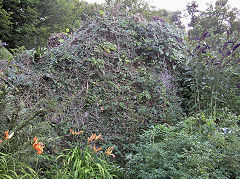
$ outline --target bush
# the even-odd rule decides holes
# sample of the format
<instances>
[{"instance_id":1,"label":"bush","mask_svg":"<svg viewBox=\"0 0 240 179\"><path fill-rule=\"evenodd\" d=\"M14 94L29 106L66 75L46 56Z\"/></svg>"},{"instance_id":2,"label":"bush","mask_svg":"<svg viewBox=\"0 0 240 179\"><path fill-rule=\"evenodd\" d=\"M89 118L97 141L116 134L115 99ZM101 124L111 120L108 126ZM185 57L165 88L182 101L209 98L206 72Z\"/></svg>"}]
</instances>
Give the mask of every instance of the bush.
<instances>
[{"instance_id":1,"label":"bush","mask_svg":"<svg viewBox=\"0 0 240 179\"><path fill-rule=\"evenodd\" d=\"M200 114L195 117L190 117L174 126L170 126L166 124L156 126L139 137L139 139L133 147L133 152L126 156L128 173L130 178L237 178L240 174L240 158L239 153L240 137L239 133L240 129L239 124L240 117L226 112L218 119L204 116L203 114Z\"/></svg>"},{"instance_id":2,"label":"bush","mask_svg":"<svg viewBox=\"0 0 240 179\"><path fill-rule=\"evenodd\" d=\"M240 91L239 82L240 76L239 60L240 48L239 49L240 43L238 39L239 35L239 30L232 33L227 32L220 35L214 35L213 33L206 30L200 36L195 39L189 39L189 58L186 64L186 70L182 76L183 78L183 90L181 94L186 100L184 103L189 113L194 113L204 111L213 116L222 111L222 108L226 107L239 116L240 113L239 109L240 97L239 98Z\"/></svg>"},{"instance_id":3,"label":"bush","mask_svg":"<svg viewBox=\"0 0 240 179\"><path fill-rule=\"evenodd\" d=\"M163 22L142 22L134 21L132 17L127 14L112 14L107 11L99 11L99 16L87 22L83 23L78 30L73 35L61 42L59 46L49 50L37 61L32 60L31 52L28 51L15 59L18 61L18 74L12 79L14 84L18 84L18 86L25 86L29 94L32 94L31 100L41 107L50 111L47 116L47 120L51 121L55 125L60 127L56 128L56 132L60 135L66 134L70 126L74 126L77 130L87 129L88 135L92 133L103 133L106 139L119 146L118 154L123 157L123 143L127 144L134 140L135 136L139 132L141 128L146 128L154 124L163 122L174 123L181 119L183 115L180 105L181 101L176 94L178 87L173 81L177 73L179 67L183 60L184 56L181 50L184 45L182 42L182 34L175 27Z\"/></svg>"}]
</instances>

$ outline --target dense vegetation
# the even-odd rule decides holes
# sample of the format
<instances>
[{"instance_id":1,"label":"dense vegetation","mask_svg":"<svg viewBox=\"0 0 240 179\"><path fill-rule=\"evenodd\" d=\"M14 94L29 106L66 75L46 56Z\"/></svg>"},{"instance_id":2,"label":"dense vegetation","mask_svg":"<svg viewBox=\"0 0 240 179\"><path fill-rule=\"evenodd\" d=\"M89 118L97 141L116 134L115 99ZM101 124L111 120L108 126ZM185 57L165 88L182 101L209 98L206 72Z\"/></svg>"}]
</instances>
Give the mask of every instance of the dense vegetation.
<instances>
[{"instance_id":1,"label":"dense vegetation","mask_svg":"<svg viewBox=\"0 0 240 179\"><path fill-rule=\"evenodd\" d=\"M219 0L205 11L199 12L195 1L187 6L187 12L191 17L188 34L181 22L181 12L174 12L152 9L142 1L131 0L115 1L107 0L105 5L90 4L78 1L58 0L43 1L33 0L18 1L14 0L0 0L0 121L0 178L161 178L240 178L240 113L239 109L240 99L240 35L238 9L231 9L225 0Z\"/></svg>"}]
</instances>

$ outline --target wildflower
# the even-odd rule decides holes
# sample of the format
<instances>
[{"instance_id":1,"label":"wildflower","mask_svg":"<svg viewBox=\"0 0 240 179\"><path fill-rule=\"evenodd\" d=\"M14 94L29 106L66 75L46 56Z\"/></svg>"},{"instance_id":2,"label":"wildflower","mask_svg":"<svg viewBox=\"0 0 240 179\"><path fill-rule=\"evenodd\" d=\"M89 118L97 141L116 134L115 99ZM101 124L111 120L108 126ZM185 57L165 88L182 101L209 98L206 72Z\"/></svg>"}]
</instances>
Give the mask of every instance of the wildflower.
<instances>
[{"instance_id":1,"label":"wildflower","mask_svg":"<svg viewBox=\"0 0 240 179\"><path fill-rule=\"evenodd\" d=\"M5 42L0 42L0 45L5 46L9 45Z\"/></svg>"},{"instance_id":2,"label":"wildflower","mask_svg":"<svg viewBox=\"0 0 240 179\"><path fill-rule=\"evenodd\" d=\"M95 152L101 151L102 150L101 146L100 148L96 148L94 144L93 151L94 149L94 153Z\"/></svg>"},{"instance_id":3,"label":"wildflower","mask_svg":"<svg viewBox=\"0 0 240 179\"><path fill-rule=\"evenodd\" d=\"M95 139L96 135L97 134L92 134L90 138L88 136L88 143L93 141Z\"/></svg>"},{"instance_id":4,"label":"wildflower","mask_svg":"<svg viewBox=\"0 0 240 179\"><path fill-rule=\"evenodd\" d=\"M9 138L9 130L8 130L4 132L4 138L5 140Z\"/></svg>"},{"instance_id":5,"label":"wildflower","mask_svg":"<svg viewBox=\"0 0 240 179\"><path fill-rule=\"evenodd\" d=\"M112 152L114 148L115 147L109 147L105 152L106 155L111 156L114 158L116 157L114 156L116 155L112 154Z\"/></svg>"},{"instance_id":6,"label":"wildflower","mask_svg":"<svg viewBox=\"0 0 240 179\"><path fill-rule=\"evenodd\" d=\"M4 140L9 140L7 139L13 138L11 137L15 134L14 133L13 131L9 136L9 130L8 130L4 132Z\"/></svg>"},{"instance_id":7,"label":"wildflower","mask_svg":"<svg viewBox=\"0 0 240 179\"><path fill-rule=\"evenodd\" d=\"M232 52L236 50L240 45L240 43L239 43L233 47Z\"/></svg>"},{"instance_id":8,"label":"wildflower","mask_svg":"<svg viewBox=\"0 0 240 179\"><path fill-rule=\"evenodd\" d=\"M70 128L70 133L73 135L78 135L84 132L82 131L76 132L71 129Z\"/></svg>"},{"instance_id":9,"label":"wildflower","mask_svg":"<svg viewBox=\"0 0 240 179\"><path fill-rule=\"evenodd\" d=\"M92 134L90 138L88 136L88 143L93 141L94 139L96 141L100 139L103 140L102 135L101 134L97 135L96 134Z\"/></svg>"},{"instance_id":10,"label":"wildflower","mask_svg":"<svg viewBox=\"0 0 240 179\"><path fill-rule=\"evenodd\" d=\"M0 140L0 144L1 143L4 141Z\"/></svg>"},{"instance_id":11,"label":"wildflower","mask_svg":"<svg viewBox=\"0 0 240 179\"><path fill-rule=\"evenodd\" d=\"M43 149L45 146L42 142L38 142L38 140L36 136L34 138L34 142L33 147L36 151L37 149L37 154L39 154L43 153Z\"/></svg>"},{"instance_id":12,"label":"wildflower","mask_svg":"<svg viewBox=\"0 0 240 179\"><path fill-rule=\"evenodd\" d=\"M99 139L103 140L102 135L100 134L97 136L95 136L95 141L97 141Z\"/></svg>"},{"instance_id":13,"label":"wildflower","mask_svg":"<svg viewBox=\"0 0 240 179\"><path fill-rule=\"evenodd\" d=\"M102 111L104 111L104 108L102 107L99 109Z\"/></svg>"}]
</instances>

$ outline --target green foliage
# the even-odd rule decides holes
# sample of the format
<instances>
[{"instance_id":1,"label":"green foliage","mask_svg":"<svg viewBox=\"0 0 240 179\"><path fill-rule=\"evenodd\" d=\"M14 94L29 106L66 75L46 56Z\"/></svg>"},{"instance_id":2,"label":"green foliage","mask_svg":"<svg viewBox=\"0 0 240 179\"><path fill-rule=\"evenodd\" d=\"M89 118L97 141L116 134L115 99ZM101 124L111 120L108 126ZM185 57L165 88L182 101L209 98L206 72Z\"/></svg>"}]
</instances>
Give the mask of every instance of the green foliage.
<instances>
[{"instance_id":1,"label":"green foliage","mask_svg":"<svg viewBox=\"0 0 240 179\"><path fill-rule=\"evenodd\" d=\"M37 173L31 168L30 167L16 161L13 161L13 158L9 155L1 153L0 154L0 178L3 179L13 179L22 178L37 179L38 177Z\"/></svg>"},{"instance_id":2,"label":"green foliage","mask_svg":"<svg viewBox=\"0 0 240 179\"><path fill-rule=\"evenodd\" d=\"M88 147L81 149L80 147L76 146L75 148L71 149L66 149L63 153L58 156L56 160L57 164L56 168L51 168L51 173L53 172L55 173L51 175L55 178L82 178L86 179L97 178L105 179L106 178L110 179L119 177L115 174L120 172L120 168L117 167L114 163L110 162L105 159L102 158L100 153L94 153L90 151Z\"/></svg>"},{"instance_id":3,"label":"green foliage","mask_svg":"<svg viewBox=\"0 0 240 179\"><path fill-rule=\"evenodd\" d=\"M0 56L1 62L0 60L1 70L0 75L2 75L9 69L9 67L12 63L13 57L11 53L2 45L2 41L0 39ZM2 72L3 74L1 74Z\"/></svg>"},{"instance_id":4,"label":"green foliage","mask_svg":"<svg viewBox=\"0 0 240 179\"><path fill-rule=\"evenodd\" d=\"M238 124L240 117L229 113L225 111L217 118L206 117L202 114L200 114L195 117L190 117L174 126L170 126L165 124L156 126L139 137L139 139L133 147L133 153L126 155L129 178L200 178L235 178L239 177L240 166L239 153L240 138L239 134L240 128Z\"/></svg>"},{"instance_id":5,"label":"green foliage","mask_svg":"<svg viewBox=\"0 0 240 179\"><path fill-rule=\"evenodd\" d=\"M24 46L28 49L39 46L45 46L48 37L53 33L63 31L67 28L72 30L78 27L81 21L87 19L88 15L94 15L94 6L77 0L70 1L66 0L27 0L23 1L9 0L0 0L0 8L1 12L0 17L0 37L3 41L8 43L8 48L15 48L19 46Z\"/></svg>"},{"instance_id":6,"label":"green foliage","mask_svg":"<svg viewBox=\"0 0 240 179\"><path fill-rule=\"evenodd\" d=\"M135 13L141 11L150 9L149 8L149 6L147 2L143 0L105 0L107 6L112 6L116 8L121 8L119 9L124 10L128 9L130 12Z\"/></svg>"},{"instance_id":7,"label":"green foliage","mask_svg":"<svg viewBox=\"0 0 240 179\"><path fill-rule=\"evenodd\" d=\"M0 0L0 11L1 9L0 18L0 29L4 29L5 30L1 30L0 33L0 39L2 39L2 37L7 36L11 29L11 23L12 25L11 18L11 12L7 12L4 8L3 10L3 0Z\"/></svg>"}]
</instances>

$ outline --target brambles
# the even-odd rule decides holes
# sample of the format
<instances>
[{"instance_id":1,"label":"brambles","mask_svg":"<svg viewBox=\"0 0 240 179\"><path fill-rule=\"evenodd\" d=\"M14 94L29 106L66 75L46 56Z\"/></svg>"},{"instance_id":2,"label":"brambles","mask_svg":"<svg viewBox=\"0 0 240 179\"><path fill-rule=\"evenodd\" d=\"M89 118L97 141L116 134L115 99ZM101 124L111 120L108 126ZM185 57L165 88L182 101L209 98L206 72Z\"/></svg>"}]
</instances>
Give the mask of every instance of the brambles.
<instances>
[{"instance_id":1,"label":"brambles","mask_svg":"<svg viewBox=\"0 0 240 179\"><path fill-rule=\"evenodd\" d=\"M61 45L50 49L44 58L40 59L38 64L30 64L33 75L32 79L34 86L30 89L30 93L41 94L42 103L38 105L49 110L48 120L55 123L58 126L62 126L63 130L56 129L59 134L64 134L69 127L61 124L70 124L75 126L79 130L86 129L84 135L89 135L92 133L101 133L110 141L117 146L122 146L115 155L123 156L124 151L121 143L129 144L135 140L135 136L143 129L158 123L174 123L180 120L184 115L180 106L181 100L177 97L178 85L174 82L174 78L178 75L181 65L184 60L184 54L182 50L183 44L180 39L183 39L182 31L166 23L156 22L133 22L127 14L112 14L106 10L105 15L100 16L82 24L78 30L68 39L64 40ZM18 60L24 64L24 58Z\"/></svg>"},{"instance_id":2,"label":"brambles","mask_svg":"<svg viewBox=\"0 0 240 179\"><path fill-rule=\"evenodd\" d=\"M68 38L68 35L65 33L54 33L56 34L51 34L49 38L48 37L47 45L48 49L52 49L51 48L59 46L62 42Z\"/></svg>"}]
</instances>

